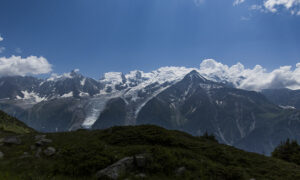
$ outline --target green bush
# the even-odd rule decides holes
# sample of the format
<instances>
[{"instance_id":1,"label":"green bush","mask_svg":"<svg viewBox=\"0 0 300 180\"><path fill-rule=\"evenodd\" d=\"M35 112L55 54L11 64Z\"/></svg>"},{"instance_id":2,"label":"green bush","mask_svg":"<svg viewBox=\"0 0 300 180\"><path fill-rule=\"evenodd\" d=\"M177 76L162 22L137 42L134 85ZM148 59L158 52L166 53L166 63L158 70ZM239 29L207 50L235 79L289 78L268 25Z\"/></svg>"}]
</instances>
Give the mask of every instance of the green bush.
<instances>
[{"instance_id":1,"label":"green bush","mask_svg":"<svg viewBox=\"0 0 300 180\"><path fill-rule=\"evenodd\" d=\"M272 153L272 157L274 157L280 159L300 165L300 147L297 141L288 139L284 142L280 142L282 143L277 147L275 149Z\"/></svg>"}]
</instances>

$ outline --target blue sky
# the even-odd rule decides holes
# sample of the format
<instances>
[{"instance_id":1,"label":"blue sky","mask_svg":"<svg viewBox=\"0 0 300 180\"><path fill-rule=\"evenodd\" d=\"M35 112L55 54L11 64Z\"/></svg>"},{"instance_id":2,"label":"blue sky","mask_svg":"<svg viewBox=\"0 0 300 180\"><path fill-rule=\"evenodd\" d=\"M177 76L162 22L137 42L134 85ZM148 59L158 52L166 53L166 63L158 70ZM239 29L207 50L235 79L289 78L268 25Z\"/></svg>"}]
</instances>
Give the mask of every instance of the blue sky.
<instances>
[{"instance_id":1,"label":"blue sky","mask_svg":"<svg viewBox=\"0 0 300 180\"><path fill-rule=\"evenodd\" d=\"M25 58L32 55L45 58L52 66L53 73L60 73L67 72L78 67L82 74L96 78L100 77L104 72L113 71L127 72L136 69L150 71L163 66L175 66L198 67L203 59L212 58L224 64L231 65L240 62L246 66L251 68L258 64L270 70L283 65L294 65L300 61L300 15L297 15L299 8L299 1L293 0L291 7L280 0L253 0L237 1L236 5L233 0L99 0L4 0L0 1L0 34L3 39L0 43L0 47L6 48L0 53L0 57L8 58L13 55Z\"/></svg>"}]
</instances>

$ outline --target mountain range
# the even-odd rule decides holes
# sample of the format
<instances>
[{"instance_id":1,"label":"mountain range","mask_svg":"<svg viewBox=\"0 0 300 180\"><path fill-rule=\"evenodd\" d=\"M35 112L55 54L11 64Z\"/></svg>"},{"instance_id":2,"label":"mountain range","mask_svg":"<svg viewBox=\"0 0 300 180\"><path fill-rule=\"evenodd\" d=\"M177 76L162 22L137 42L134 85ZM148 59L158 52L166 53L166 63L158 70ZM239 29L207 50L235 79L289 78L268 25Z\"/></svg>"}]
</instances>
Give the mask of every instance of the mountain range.
<instances>
[{"instance_id":1,"label":"mountain range","mask_svg":"<svg viewBox=\"0 0 300 180\"><path fill-rule=\"evenodd\" d=\"M256 92L237 88L238 80L232 82L228 79L203 74L195 69L172 67L166 67L147 73L140 71L133 71L127 74L113 72L105 73L103 78L97 80L83 76L76 70L60 76L56 75L46 79L41 79L33 77L0 77L0 109L16 117L34 129L44 132L56 132L77 130L81 128L102 129L118 125L129 125L154 124L169 129L181 130L199 136L206 132L214 134L219 142L230 145L249 151L268 154L282 141L288 138L300 140L300 121L299 102L300 96L298 90L280 89L269 89Z\"/></svg>"}]
</instances>

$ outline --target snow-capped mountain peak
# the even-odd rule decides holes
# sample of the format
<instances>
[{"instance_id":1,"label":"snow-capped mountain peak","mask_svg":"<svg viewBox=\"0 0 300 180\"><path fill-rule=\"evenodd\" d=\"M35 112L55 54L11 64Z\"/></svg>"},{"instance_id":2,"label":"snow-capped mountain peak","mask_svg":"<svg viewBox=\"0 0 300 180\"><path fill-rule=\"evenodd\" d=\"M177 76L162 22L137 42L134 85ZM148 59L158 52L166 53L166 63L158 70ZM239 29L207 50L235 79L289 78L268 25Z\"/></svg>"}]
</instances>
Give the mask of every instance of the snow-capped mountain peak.
<instances>
[{"instance_id":1,"label":"snow-capped mountain peak","mask_svg":"<svg viewBox=\"0 0 300 180\"><path fill-rule=\"evenodd\" d=\"M63 75L59 75L55 73L51 74L51 77L47 78L46 81L59 81L61 80L74 78L76 77L83 78L83 74L82 76L79 72L79 69L76 69L72 70L73 71L66 73L61 74Z\"/></svg>"},{"instance_id":2,"label":"snow-capped mountain peak","mask_svg":"<svg viewBox=\"0 0 300 180\"><path fill-rule=\"evenodd\" d=\"M109 73L105 73L103 78L99 81L106 84L115 84L113 85L123 83L126 81L126 78L122 72L107 72Z\"/></svg>"}]
</instances>

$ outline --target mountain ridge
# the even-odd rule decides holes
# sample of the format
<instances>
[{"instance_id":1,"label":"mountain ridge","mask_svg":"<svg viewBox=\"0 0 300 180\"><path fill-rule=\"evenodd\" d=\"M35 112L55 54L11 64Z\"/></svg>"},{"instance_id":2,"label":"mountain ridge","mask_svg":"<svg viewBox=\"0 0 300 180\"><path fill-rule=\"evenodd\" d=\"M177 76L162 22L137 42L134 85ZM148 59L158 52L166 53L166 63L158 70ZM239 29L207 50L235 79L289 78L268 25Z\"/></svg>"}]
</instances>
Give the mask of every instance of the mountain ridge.
<instances>
[{"instance_id":1,"label":"mountain ridge","mask_svg":"<svg viewBox=\"0 0 300 180\"><path fill-rule=\"evenodd\" d=\"M195 137L183 132L172 130L167 130L158 126L148 125L141 126L130 126L114 127L102 130L81 130L69 132L57 133L40 133L36 132L29 134L25 134L17 137L20 143L12 145L4 145L0 146L1 153L0 170L0 179L80 179L116 179L133 178L137 179L140 177L144 179L212 179L210 178L227 180L238 179L298 179L300 176L300 166L278 159L244 151L233 147L218 143L213 137L208 135ZM15 137L10 134L3 137L10 138ZM39 143L41 138L43 143Z\"/></svg>"},{"instance_id":2,"label":"mountain ridge","mask_svg":"<svg viewBox=\"0 0 300 180\"><path fill-rule=\"evenodd\" d=\"M37 103L22 99L0 99L0 108L12 115L16 116L31 127L44 132L53 132L70 131L82 128L104 129L116 125L126 125L153 124L159 125L169 129L178 129L196 135L200 135L207 131L215 135L218 140L222 143L236 146L249 151L269 154L278 143L288 137L300 139L297 134L298 120L297 110L286 109L275 104L258 92L235 88L231 83L214 81L207 78L194 69L187 72L186 68L167 67L160 69L149 74L138 71L133 71L128 74L116 73L106 74L104 79L97 81L88 79L74 71L43 83L39 82L40 87L45 86L50 98ZM253 137L263 136L266 143L253 141ZM291 121L296 124L294 128L285 122ZM80 96L80 92L87 92L88 95ZM258 131L267 127L271 129L267 131ZM281 136L275 140L277 131ZM55 89L53 94L51 88Z\"/></svg>"}]
</instances>

